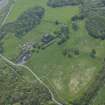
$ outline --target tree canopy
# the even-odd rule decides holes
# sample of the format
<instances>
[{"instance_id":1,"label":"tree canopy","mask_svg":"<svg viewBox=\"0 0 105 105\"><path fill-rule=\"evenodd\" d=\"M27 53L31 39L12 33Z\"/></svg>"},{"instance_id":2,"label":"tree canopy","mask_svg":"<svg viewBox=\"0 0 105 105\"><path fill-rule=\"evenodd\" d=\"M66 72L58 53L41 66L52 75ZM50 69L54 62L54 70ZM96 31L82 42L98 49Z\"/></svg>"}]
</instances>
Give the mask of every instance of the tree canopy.
<instances>
[{"instance_id":1,"label":"tree canopy","mask_svg":"<svg viewBox=\"0 0 105 105\"><path fill-rule=\"evenodd\" d=\"M20 37L26 34L34 28L39 24L40 24L42 18L44 14L44 8L40 7L35 7L31 8L25 11L14 21L10 23L7 23L2 26L0 30L0 36L1 40L7 33L13 33L18 37Z\"/></svg>"},{"instance_id":2,"label":"tree canopy","mask_svg":"<svg viewBox=\"0 0 105 105\"><path fill-rule=\"evenodd\" d=\"M101 39L105 39L105 18L101 16L91 16L93 17L89 17L86 22L86 29L87 29L89 34L93 37Z\"/></svg>"},{"instance_id":3,"label":"tree canopy","mask_svg":"<svg viewBox=\"0 0 105 105\"><path fill-rule=\"evenodd\" d=\"M23 69L25 68L16 68L9 65L5 63L0 60L0 105L14 105L18 103L18 105L51 105L50 103L52 102L50 93L49 93L48 89L41 84L35 79L33 80L31 80L27 77L24 74Z\"/></svg>"},{"instance_id":4,"label":"tree canopy","mask_svg":"<svg viewBox=\"0 0 105 105\"><path fill-rule=\"evenodd\" d=\"M80 3L80 0L49 0L48 2L48 6L53 7L60 7L64 6L77 5Z\"/></svg>"}]
</instances>

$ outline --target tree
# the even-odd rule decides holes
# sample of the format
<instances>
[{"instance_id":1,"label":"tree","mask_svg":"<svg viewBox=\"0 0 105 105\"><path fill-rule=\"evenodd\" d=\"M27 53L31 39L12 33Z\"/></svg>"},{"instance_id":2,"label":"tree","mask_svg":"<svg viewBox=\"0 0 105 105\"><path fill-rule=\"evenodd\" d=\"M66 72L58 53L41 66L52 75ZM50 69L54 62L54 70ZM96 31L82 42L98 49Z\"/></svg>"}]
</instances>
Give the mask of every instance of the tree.
<instances>
[{"instance_id":1,"label":"tree","mask_svg":"<svg viewBox=\"0 0 105 105\"><path fill-rule=\"evenodd\" d=\"M90 54L91 57L94 58L96 57L96 50L94 49L93 48Z\"/></svg>"},{"instance_id":2,"label":"tree","mask_svg":"<svg viewBox=\"0 0 105 105\"><path fill-rule=\"evenodd\" d=\"M55 22L56 25L59 25L60 23L57 19Z\"/></svg>"},{"instance_id":3,"label":"tree","mask_svg":"<svg viewBox=\"0 0 105 105\"><path fill-rule=\"evenodd\" d=\"M3 47L3 43L0 43L0 53L3 53L4 49Z\"/></svg>"},{"instance_id":4,"label":"tree","mask_svg":"<svg viewBox=\"0 0 105 105\"><path fill-rule=\"evenodd\" d=\"M74 53L75 55L79 55L80 53L79 49L74 49Z\"/></svg>"},{"instance_id":5,"label":"tree","mask_svg":"<svg viewBox=\"0 0 105 105\"><path fill-rule=\"evenodd\" d=\"M78 15L74 15L71 19L73 21L77 21L79 19Z\"/></svg>"},{"instance_id":6,"label":"tree","mask_svg":"<svg viewBox=\"0 0 105 105\"><path fill-rule=\"evenodd\" d=\"M63 55L66 56L68 52L66 48L63 50Z\"/></svg>"},{"instance_id":7,"label":"tree","mask_svg":"<svg viewBox=\"0 0 105 105\"><path fill-rule=\"evenodd\" d=\"M72 23L72 28L74 31L78 31L79 28L78 25L77 21L73 22Z\"/></svg>"}]
</instances>

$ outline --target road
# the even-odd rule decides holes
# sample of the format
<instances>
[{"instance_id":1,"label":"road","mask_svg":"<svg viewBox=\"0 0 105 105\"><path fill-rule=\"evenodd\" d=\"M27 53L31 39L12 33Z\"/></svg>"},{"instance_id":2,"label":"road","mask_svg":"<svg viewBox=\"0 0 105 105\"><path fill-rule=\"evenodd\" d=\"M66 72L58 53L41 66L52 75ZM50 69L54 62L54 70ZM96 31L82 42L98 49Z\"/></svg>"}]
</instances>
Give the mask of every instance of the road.
<instances>
[{"instance_id":1,"label":"road","mask_svg":"<svg viewBox=\"0 0 105 105\"><path fill-rule=\"evenodd\" d=\"M35 78L36 79L44 86L46 87L51 95L52 101L58 105L63 105L63 104L56 100L54 95L50 88L49 89L48 85L43 82L33 71L34 70L31 70L28 66L21 64L15 64L15 63L11 61L7 58L0 54L0 58L1 58L6 62L12 65L12 66L21 67L22 67L29 71ZM4 25L10 13L13 9L14 5L15 6L15 2L14 4L13 3L11 7L8 12L8 13L4 19L1 25L1 26ZM16 3L16 0L15 1Z\"/></svg>"},{"instance_id":2,"label":"road","mask_svg":"<svg viewBox=\"0 0 105 105\"><path fill-rule=\"evenodd\" d=\"M7 58L0 54L0 58L1 58L6 62L13 66L20 67L22 67L29 71L35 78L36 79L44 86L46 87L51 95L52 101L58 105L64 105L56 100L54 95L50 88L46 85L48 84L46 84L33 72L28 66L20 64L16 64L11 61Z\"/></svg>"},{"instance_id":3,"label":"road","mask_svg":"<svg viewBox=\"0 0 105 105\"><path fill-rule=\"evenodd\" d=\"M13 9L13 8L15 5L15 3L13 3L9 10L2 23L1 26L4 25L8 17ZM16 0L13 1L16 2Z\"/></svg>"}]
</instances>

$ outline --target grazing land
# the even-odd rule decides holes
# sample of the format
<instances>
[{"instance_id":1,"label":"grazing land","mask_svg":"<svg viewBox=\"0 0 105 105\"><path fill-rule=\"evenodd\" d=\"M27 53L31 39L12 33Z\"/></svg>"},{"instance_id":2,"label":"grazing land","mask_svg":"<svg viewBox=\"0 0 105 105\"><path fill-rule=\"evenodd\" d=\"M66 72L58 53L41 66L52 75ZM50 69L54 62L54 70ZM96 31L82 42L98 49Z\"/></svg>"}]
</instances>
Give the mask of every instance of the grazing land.
<instances>
[{"instance_id":1,"label":"grazing land","mask_svg":"<svg viewBox=\"0 0 105 105\"><path fill-rule=\"evenodd\" d=\"M9 0L7 5L9 7L5 7L0 10L2 20L0 20L1 24L0 29L0 55L2 55L6 58L1 57L0 60L0 72L1 74L3 69L8 73L8 77L3 81L7 81L9 78L13 78L13 74L10 73L11 69L15 69L16 73L18 70L20 75L25 78L26 84L19 78L16 83L10 79L9 80L8 84L12 81L15 88L11 87L9 89L11 90L8 95L14 91L13 95L8 101L7 97L0 97L0 100L5 99L1 101L4 105L35 105L56 105L54 104L63 105L105 105L104 97L105 99L105 85L104 87L105 81L105 11L105 0L20 0L12 1L14 0ZM17 85L20 89L27 91L22 91L18 94L14 92ZM11 8L12 4L13 7L9 14L7 14ZM21 98L26 97L22 102ZM7 85L3 85L7 89L8 89ZM0 96L4 94L2 90ZM20 99L20 94L25 94L21 97ZM14 101L14 97L19 100ZM32 76L36 74L36 78ZM37 81L34 85L33 81ZM4 73L4 78L7 74ZM0 85L3 84L1 80ZM37 91L33 92L35 88ZM7 64L12 61L13 63ZM30 100L31 96L33 100ZM35 97L35 102L33 99ZM29 97L26 95L29 94Z\"/></svg>"}]
</instances>

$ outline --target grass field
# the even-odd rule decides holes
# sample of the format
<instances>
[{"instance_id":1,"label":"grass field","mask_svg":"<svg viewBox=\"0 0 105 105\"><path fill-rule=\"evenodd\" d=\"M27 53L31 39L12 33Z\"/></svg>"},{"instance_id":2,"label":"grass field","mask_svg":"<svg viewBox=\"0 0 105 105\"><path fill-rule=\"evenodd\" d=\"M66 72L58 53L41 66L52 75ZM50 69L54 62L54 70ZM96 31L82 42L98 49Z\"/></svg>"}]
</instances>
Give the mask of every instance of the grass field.
<instances>
[{"instance_id":1,"label":"grass field","mask_svg":"<svg viewBox=\"0 0 105 105\"><path fill-rule=\"evenodd\" d=\"M52 45L44 50L41 50L38 54L34 53L31 58L27 63L28 66L44 81L50 86L52 90L57 93L58 100L59 99L64 99L68 101L70 101L76 97L79 97L87 88L94 78L94 77L101 68L102 66L102 61L105 51L105 41L97 40L90 37L84 27L85 23L84 21L79 21L79 30L76 32L73 31L71 27L71 17L77 14L79 14L80 10L78 6L71 7L55 8L48 8L46 4L47 0L17 0L15 4L14 8L8 18L7 21L8 22L14 21L22 12L31 7L36 6L41 6L45 8L45 15L41 23L38 27L34 29L26 35L21 39L16 38L13 34L9 34L2 40L4 44L4 51L5 49L4 55L9 58L13 59L17 57L20 51L20 46L27 42L27 41L36 42L40 39L43 34L57 30L58 27L54 25L56 24L45 22L45 20L50 21L52 21L59 20L60 22L68 24L70 29L70 38L64 45L60 46L56 44L56 43ZM79 48L80 50L80 55L76 57L69 58L62 55L62 50L65 48ZM95 49L97 53L95 59L92 59L89 55L89 54L93 48Z\"/></svg>"}]
</instances>

